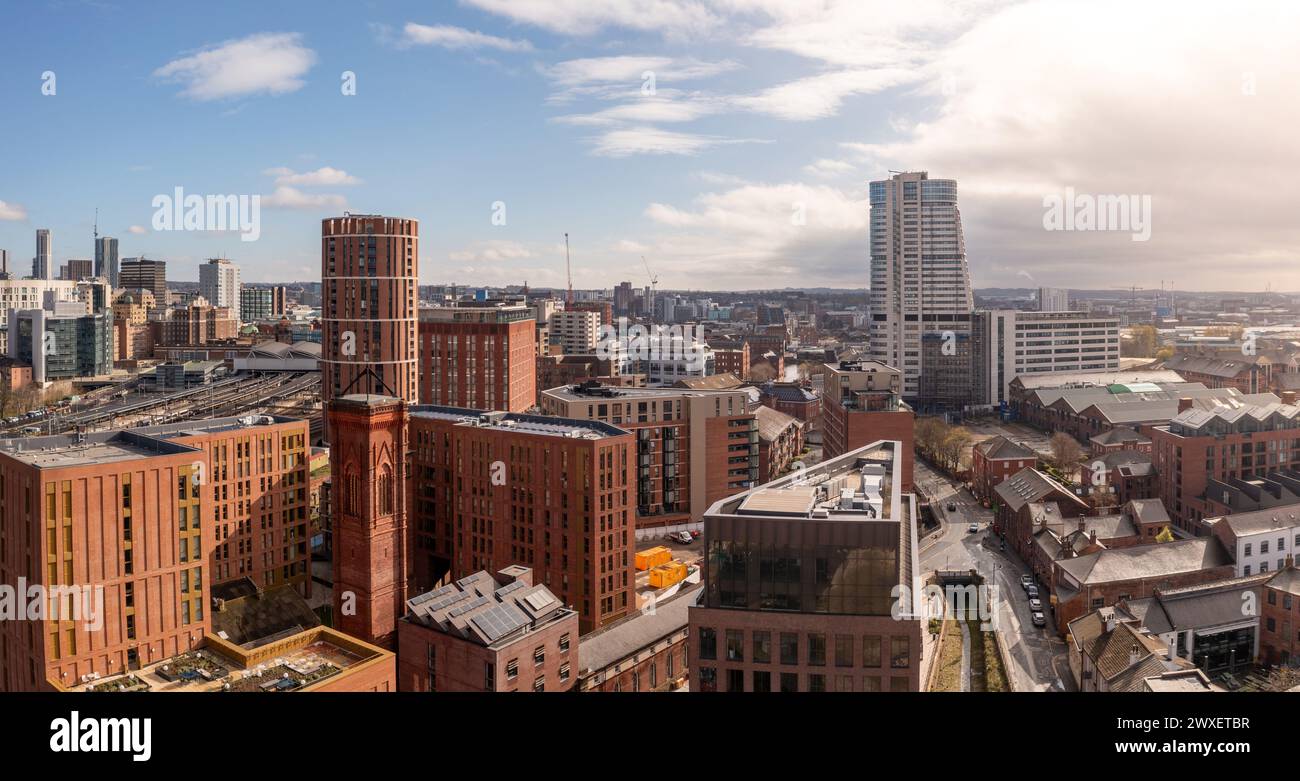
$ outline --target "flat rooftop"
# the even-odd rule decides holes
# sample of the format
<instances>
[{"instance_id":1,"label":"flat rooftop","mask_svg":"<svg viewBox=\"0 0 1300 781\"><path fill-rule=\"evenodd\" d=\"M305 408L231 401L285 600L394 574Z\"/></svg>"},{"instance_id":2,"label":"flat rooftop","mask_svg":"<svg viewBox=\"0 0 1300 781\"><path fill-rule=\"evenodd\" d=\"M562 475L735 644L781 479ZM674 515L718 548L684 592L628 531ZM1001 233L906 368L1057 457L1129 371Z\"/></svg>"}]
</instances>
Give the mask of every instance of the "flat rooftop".
<instances>
[{"instance_id":1,"label":"flat rooftop","mask_svg":"<svg viewBox=\"0 0 1300 781\"><path fill-rule=\"evenodd\" d=\"M410 408L410 417L450 421L468 427L497 429L542 436L550 436L574 439L598 439L629 434L627 430L601 422L548 416L490 411L434 405L415 405Z\"/></svg>"},{"instance_id":2,"label":"flat rooftop","mask_svg":"<svg viewBox=\"0 0 1300 781\"><path fill-rule=\"evenodd\" d=\"M893 443L881 441L802 471L794 473L720 501L708 510L708 515L721 515L851 521L890 520L895 467Z\"/></svg>"},{"instance_id":3,"label":"flat rooftop","mask_svg":"<svg viewBox=\"0 0 1300 781\"><path fill-rule=\"evenodd\" d=\"M712 389L665 387L655 388L600 385L596 386L587 386L570 384L542 391L545 395L568 401L589 401L596 402L614 399L625 400L660 398L674 398L703 397L729 393L733 394L746 392L740 388L728 388Z\"/></svg>"},{"instance_id":4,"label":"flat rooftop","mask_svg":"<svg viewBox=\"0 0 1300 781\"><path fill-rule=\"evenodd\" d=\"M176 440L188 437L299 421L297 418L267 415L253 415L200 420L91 433L0 439L0 453L32 466L51 469L143 459L155 456L199 451Z\"/></svg>"}]
</instances>

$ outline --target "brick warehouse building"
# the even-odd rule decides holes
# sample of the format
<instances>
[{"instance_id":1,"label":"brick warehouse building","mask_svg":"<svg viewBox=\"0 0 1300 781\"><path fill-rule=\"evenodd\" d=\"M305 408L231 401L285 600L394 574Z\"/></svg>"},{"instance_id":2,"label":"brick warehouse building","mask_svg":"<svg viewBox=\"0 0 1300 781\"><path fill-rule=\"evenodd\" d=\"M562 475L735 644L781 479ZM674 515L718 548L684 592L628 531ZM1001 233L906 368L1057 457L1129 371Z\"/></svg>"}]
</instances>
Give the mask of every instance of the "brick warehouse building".
<instances>
[{"instance_id":1,"label":"brick warehouse building","mask_svg":"<svg viewBox=\"0 0 1300 781\"><path fill-rule=\"evenodd\" d=\"M325 408L334 397L354 393L392 394L413 404L418 398L417 355L418 220L382 216L349 214L322 220L321 259L322 272L321 299L322 314L321 399Z\"/></svg>"},{"instance_id":2,"label":"brick warehouse building","mask_svg":"<svg viewBox=\"0 0 1300 781\"><path fill-rule=\"evenodd\" d=\"M896 587L913 588L913 562L918 561L914 497L901 491L902 463L897 442L877 442L813 467L804 475L788 476L716 503L705 517L704 603L688 610L691 647L690 691L920 691L922 623L905 605L901 621L891 615Z\"/></svg>"},{"instance_id":3,"label":"brick warehouse building","mask_svg":"<svg viewBox=\"0 0 1300 781\"><path fill-rule=\"evenodd\" d=\"M0 621L0 690L44 689L46 679L70 684L89 674L105 676L144 666L198 646L210 628L210 588L221 583L248 578L260 587L290 585L306 594L308 584L306 422L267 415L180 423L118 431L0 441L0 583L17 583L19 578L46 588L80 586L103 590L103 627L95 632L78 620Z\"/></svg>"},{"instance_id":4,"label":"brick warehouse building","mask_svg":"<svg viewBox=\"0 0 1300 781\"><path fill-rule=\"evenodd\" d=\"M414 582L420 591L484 570L494 572L514 563L531 568L533 577L579 613L583 633L637 611L634 568L635 530L636 441L632 433L604 422L423 405L410 409L410 439L412 451L410 519L414 541Z\"/></svg>"},{"instance_id":5,"label":"brick warehouse building","mask_svg":"<svg viewBox=\"0 0 1300 781\"><path fill-rule=\"evenodd\" d=\"M535 321L532 307L518 306L439 307L421 309L419 315L420 403L524 413L536 403Z\"/></svg>"},{"instance_id":6,"label":"brick warehouse building","mask_svg":"<svg viewBox=\"0 0 1300 781\"><path fill-rule=\"evenodd\" d=\"M748 410L745 390L701 390L677 388L621 388L590 382L545 390L542 394L542 409L548 414L574 419L600 421L636 434L636 529L698 522L712 503L757 484L760 465L760 436L756 414Z\"/></svg>"},{"instance_id":7,"label":"brick warehouse building","mask_svg":"<svg viewBox=\"0 0 1300 781\"><path fill-rule=\"evenodd\" d=\"M481 571L408 600L408 614L398 623L399 649L398 681L400 690L418 692L453 691L535 692L570 690L578 674L578 616L544 586L533 583L530 568L511 565L493 576Z\"/></svg>"}]
</instances>

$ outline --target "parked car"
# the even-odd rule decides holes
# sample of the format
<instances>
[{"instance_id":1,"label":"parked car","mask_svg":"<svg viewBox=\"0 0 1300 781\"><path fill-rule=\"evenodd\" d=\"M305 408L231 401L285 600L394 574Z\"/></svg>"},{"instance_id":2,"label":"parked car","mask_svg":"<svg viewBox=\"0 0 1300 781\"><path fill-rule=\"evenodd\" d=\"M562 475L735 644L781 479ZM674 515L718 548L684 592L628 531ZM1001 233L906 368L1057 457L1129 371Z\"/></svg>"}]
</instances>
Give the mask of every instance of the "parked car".
<instances>
[{"instance_id":1,"label":"parked car","mask_svg":"<svg viewBox=\"0 0 1300 781\"><path fill-rule=\"evenodd\" d=\"M1020 579L1020 582L1023 589L1028 589L1029 587L1034 585L1034 580L1032 575L1028 574L1023 574Z\"/></svg>"},{"instance_id":2,"label":"parked car","mask_svg":"<svg viewBox=\"0 0 1300 781\"><path fill-rule=\"evenodd\" d=\"M979 527L978 523L971 523L968 527L968 533L976 533L979 531Z\"/></svg>"},{"instance_id":3,"label":"parked car","mask_svg":"<svg viewBox=\"0 0 1300 781\"><path fill-rule=\"evenodd\" d=\"M1031 600L1039 598L1039 593L1038 589L1036 585L1031 585L1026 588L1027 595Z\"/></svg>"},{"instance_id":4,"label":"parked car","mask_svg":"<svg viewBox=\"0 0 1300 781\"><path fill-rule=\"evenodd\" d=\"M1032 612L1042 612L1042 604L1040 599L1036 598L1031 598L1029 601L1029 607Z\"/></svg>"},{"instance_id":5,"label":"parked car","mask_svg":"<svg viewBox=\"0 0 1300 781\"><path fill-rule=\"evenodd\" d=\"M1043 627L1046 623L1044 615L1042 612L1034 612L1031 617L1032 622L1035 627Z\"/></svg>"},{"instance_id":6,"label":"parked car","mask_svg":"<svg viewBox=\"0 0 1300 781\"><path fill-rule=\"evenodd\" d=\"M946 507L948 512L956 512L956 507L955 503L949 502Z\"/></svg>"},{"instance_id":7,"label":"parked car","mask_svg":"<svg viewBox=\"0 0 1300 781\"><path fill-rule=\"evenodd\" d=\"M694 538L689 531L683 531L685 530L669 533L669 540L683 544L689 544L693 542Z\"/></svg>"}]
</instances>

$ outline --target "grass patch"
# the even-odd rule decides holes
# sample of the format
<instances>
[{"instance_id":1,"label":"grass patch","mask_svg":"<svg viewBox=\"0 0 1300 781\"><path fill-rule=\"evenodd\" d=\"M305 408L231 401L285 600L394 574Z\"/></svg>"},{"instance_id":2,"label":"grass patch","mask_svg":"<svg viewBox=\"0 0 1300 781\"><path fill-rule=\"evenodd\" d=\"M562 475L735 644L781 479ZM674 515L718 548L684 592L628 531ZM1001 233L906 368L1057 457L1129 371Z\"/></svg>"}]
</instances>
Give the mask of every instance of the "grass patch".
<instances>
[{"instance_id":1,"label":"grass patch","mask_svg":"<svg viewBox=\"0 0 1300 781\"><path fill-rule=\"evenodd\" d=\"M944 633L936 663L938 667L934 674L931 691L961 691L962 643L962 635L960 627L955 620L949 619L944 622Z\"/></svg>"}]
</instances>

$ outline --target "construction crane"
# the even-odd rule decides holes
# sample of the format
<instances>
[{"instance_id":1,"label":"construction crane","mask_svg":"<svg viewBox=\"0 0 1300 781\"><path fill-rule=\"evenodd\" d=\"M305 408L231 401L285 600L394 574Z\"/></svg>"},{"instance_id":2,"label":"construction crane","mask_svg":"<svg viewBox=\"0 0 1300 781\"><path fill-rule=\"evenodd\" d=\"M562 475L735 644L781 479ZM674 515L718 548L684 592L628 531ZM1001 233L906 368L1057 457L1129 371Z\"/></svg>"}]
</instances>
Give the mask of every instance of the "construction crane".
<instances>
[{"instance_id":1,"label":"construction crane","mask_svg":"<svg viewBox=\"0 0 1300 781\"><path fill-rule=\"evenodd\" d=\"M654 314L654 303L656 288L659 278L652 272L644 255L641 256L650 281L650 295L647 303L647 307L651 316Z\"/></svg>"},{"instance_id":2,"label":"construction crane","mask_svg":"<svg viewBox=\"0 0 1300 781\"><path fill-rule=\"evenodd\" d=\"M574 301L570 256L569 243L569 236L567 232L564 235L565 240L566 258L566 270L568 286L566 301L566 309L572 309Z\"/></svg>"}]
</instances>

